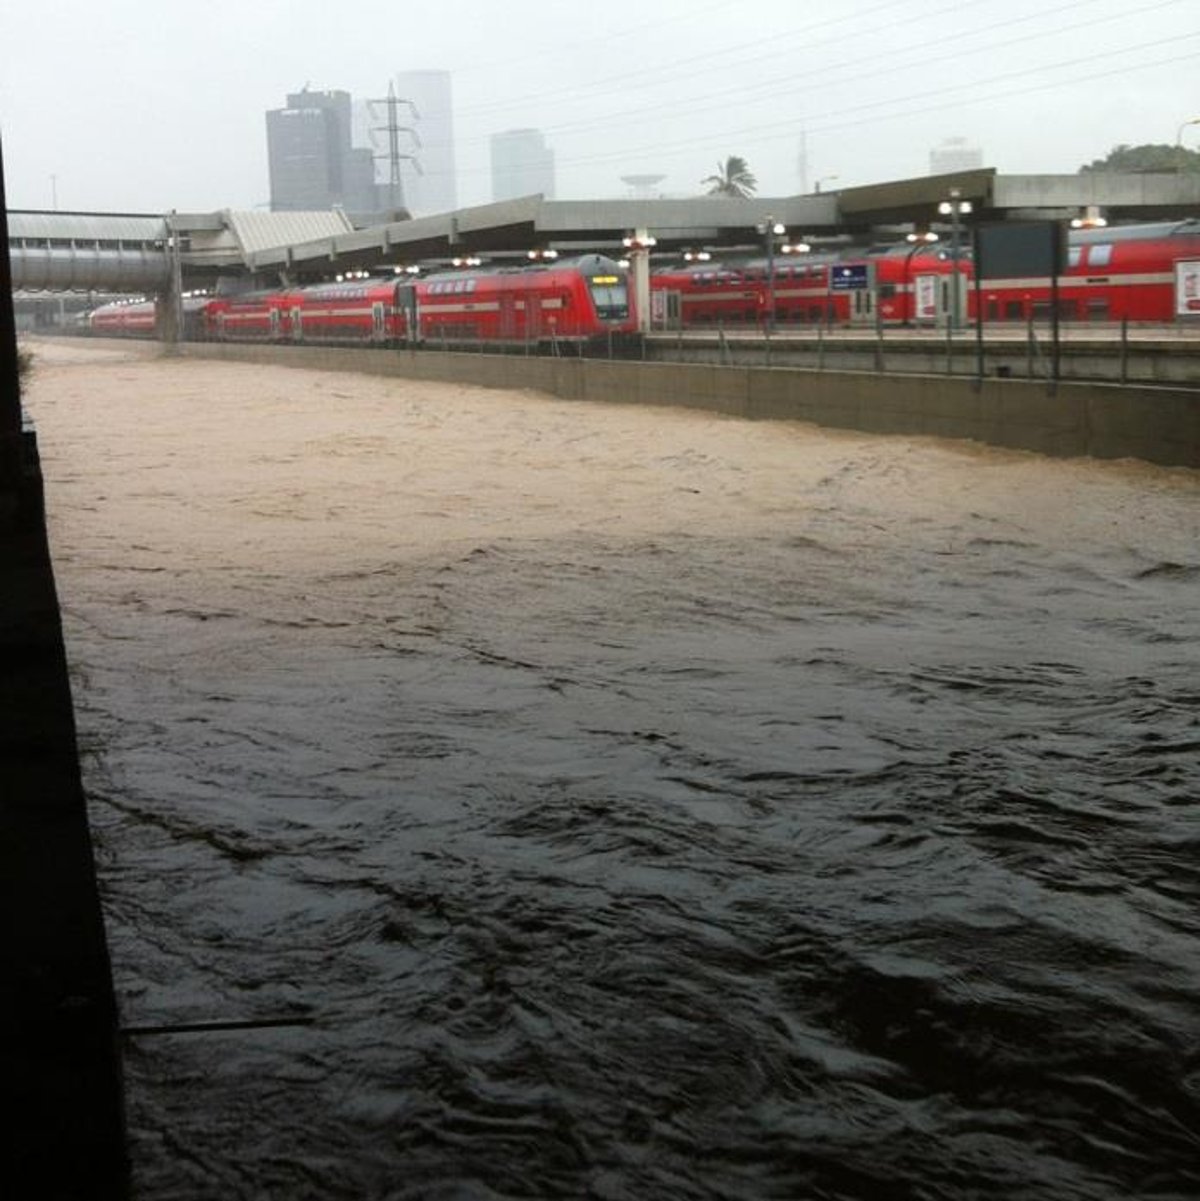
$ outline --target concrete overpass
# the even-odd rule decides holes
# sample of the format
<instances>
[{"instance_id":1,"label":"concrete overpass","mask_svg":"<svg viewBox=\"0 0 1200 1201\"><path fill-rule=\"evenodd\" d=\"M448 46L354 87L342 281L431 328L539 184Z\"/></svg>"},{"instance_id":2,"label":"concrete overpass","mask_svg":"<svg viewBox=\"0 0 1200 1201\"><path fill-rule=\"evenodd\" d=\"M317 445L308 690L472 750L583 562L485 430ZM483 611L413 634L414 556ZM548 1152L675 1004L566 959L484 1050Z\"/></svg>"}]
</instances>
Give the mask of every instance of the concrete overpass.
<instances>
[{"instance_id":1,"label":"concrete overpass","mask_svg":"<svg viewBox=\"0 0 1200 1201\"><path fill-rule=\"evenodd\" d=\"M200 287L224 274L244 275L254 255L267 247L347 234L355 227L342 212L292 213L241 212L226 210L209 214L120 214L13 211L8 214L10 258L14 288L29 291L108 291L157 293L169 288L176 266L175 251L178 247L178 266L185 287Z\"/></svg>"}]
</instances>

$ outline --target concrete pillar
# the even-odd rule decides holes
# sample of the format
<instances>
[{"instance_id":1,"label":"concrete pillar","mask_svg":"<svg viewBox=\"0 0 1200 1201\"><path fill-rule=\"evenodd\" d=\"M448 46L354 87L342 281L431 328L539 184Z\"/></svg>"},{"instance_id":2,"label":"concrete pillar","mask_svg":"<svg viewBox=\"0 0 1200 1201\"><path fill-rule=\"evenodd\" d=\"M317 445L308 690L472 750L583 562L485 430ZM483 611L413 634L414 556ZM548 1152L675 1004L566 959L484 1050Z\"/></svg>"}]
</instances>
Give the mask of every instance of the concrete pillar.
<instances>
[{"instance_id":1,"label":"concrete pillar","mask_svg":"<svg viewBox=\"0 0 1200 1201\"><path fill-rule=\"evenodd\" d=\"M633 286L634 300L639 332L644 334L649 332L651 327L650 268L650 248L657 242L647 229L636 229L632 235L624 239L624 244L628 253Z\"/></svg>"}]
</instances>

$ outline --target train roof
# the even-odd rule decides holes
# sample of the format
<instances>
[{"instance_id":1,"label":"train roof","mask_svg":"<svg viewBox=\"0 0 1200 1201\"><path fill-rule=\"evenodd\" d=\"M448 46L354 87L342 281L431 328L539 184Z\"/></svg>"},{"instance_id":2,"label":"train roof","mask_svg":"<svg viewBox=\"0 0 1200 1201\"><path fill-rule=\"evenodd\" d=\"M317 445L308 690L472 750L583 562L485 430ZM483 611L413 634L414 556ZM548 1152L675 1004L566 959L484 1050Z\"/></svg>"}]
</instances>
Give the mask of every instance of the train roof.
<instances>
[{"instance_id":1,"label":"train roof","mask_svg":"<svg viewBox=\"0 0 1200 1201\"><path fill-rule=\"evenodd\" d=\"M457 269L441 271L422 277L419 282L490 277L501 275L537 274L557 270L575 271L581 274L613 274L623 270L615 260L601 254L586 254L568 258L561 258L552 261L505 266L483 265L469 270Z\"/></svg>"},{"instance_id":2,"label":"train roof","mask_svg":"<svg viewBox=\"0 0 1200 1201\"><path fill-rule=\"evenodd\" d=\"M765 256L750 258L714 260L706 262L674 265L660 264L653 267L651 275L690 275L694 276L725 275L750 272L767 272L768 262ZM800 254L779 255L774 258L774 268L778 273L793 268L825 266L840 261L845 256L842 251L819 250Z\"/></svg>"},{"instance_id":3,"label":"train roof","mask_svg":"<svg viewBox=\"0 0 1200 1201\"><path fill-rule=\"evenodd\" d=\"M1082 244L1151 240L1173 237L1200 237L1200 219L1188 218L1179 221L1146 223L1075 230L1070 231L1070 239L1073 243Z\"/></svg>"}]
</instances>

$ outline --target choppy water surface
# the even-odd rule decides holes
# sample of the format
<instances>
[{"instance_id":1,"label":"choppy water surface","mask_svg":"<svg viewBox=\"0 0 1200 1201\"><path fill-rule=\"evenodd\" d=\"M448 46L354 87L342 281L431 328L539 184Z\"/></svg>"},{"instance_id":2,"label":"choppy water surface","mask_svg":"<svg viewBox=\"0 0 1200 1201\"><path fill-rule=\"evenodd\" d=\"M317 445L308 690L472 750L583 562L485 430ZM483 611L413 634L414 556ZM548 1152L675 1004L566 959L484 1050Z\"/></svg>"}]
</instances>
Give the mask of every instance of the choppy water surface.
<instances>
[{"instance_id":1,"label":"choppy water surface","mask_svg":"<svg viewBox=\"0 0 1200 1201\"><path fill-rule=\"evenodd\" d=\"M141 1198L1189 1198L1200 1194L1200 484L1194 474L1129 464L1058 462L959 446L367 379L109 356L44 366L34 389L118 992L127 1026L278 1020L295 1024L227 1031L131 1035L126 1046L132 1148Z\"/></svg>"}]
</instances>

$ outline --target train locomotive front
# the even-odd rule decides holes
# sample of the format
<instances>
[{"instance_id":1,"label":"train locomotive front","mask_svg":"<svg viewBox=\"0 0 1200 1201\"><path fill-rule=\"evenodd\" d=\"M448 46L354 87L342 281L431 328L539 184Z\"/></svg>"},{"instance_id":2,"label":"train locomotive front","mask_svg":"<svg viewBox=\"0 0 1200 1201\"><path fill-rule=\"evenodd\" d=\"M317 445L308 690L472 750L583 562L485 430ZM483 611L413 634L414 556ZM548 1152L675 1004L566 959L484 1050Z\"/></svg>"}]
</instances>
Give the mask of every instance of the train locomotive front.
<instances>
[{"instance_id":1,"label":"train locomotive front","mask_svg":"<svg viewBox=\"0 0 1200 1201\"><path fill-rule=\"evenodd\" d=\"M542 347L593 342L636 331L637 323L627 269L603 255L588 255L551 265L515 268L480 268L434 274L415 284L417 320L420 340L428 344L485 343Z\"/></svg>"}]
</instances>

